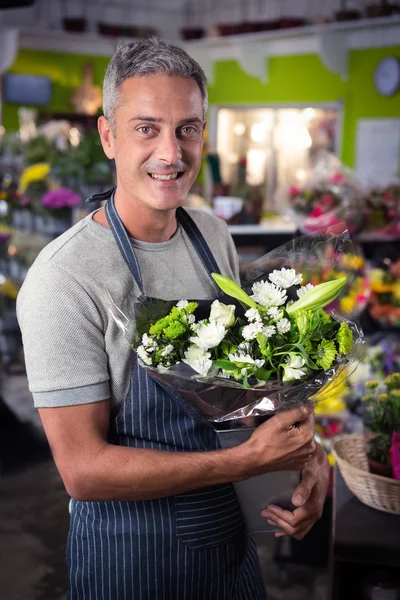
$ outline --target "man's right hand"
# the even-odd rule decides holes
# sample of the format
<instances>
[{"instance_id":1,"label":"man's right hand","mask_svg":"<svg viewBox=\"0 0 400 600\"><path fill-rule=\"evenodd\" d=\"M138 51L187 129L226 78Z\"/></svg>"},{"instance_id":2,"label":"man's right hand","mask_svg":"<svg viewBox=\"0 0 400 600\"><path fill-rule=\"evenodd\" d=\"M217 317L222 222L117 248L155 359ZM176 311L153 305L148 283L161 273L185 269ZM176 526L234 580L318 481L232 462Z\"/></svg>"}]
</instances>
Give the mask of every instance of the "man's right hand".
<instances>
[{"instance_id":1,"label":"man's right hand","mask_svg":"<svg viewBox=\"0 0 400 600\"><path fill-rule=\"evenodd\" d=\"M248 477L259 475L266 472L286 470L302 470L306 465L316 447L314 439L314 407L311 403L306 405L279 413L271 417L268 421L257 427L249 440L244 443L249 454L249 470Z\"/></svg>"}]
</instances>

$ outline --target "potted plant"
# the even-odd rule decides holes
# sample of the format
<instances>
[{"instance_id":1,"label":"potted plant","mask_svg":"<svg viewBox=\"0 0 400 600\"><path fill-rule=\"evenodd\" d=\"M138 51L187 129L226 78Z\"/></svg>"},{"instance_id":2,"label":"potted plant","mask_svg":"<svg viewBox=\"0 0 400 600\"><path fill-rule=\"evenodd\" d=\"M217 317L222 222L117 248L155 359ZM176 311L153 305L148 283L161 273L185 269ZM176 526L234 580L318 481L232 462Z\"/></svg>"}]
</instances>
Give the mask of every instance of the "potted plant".
<instances>
[{"instance_id":1,"label":"potted plant","mask_svg":"<svg viewBox=\"0 0 400 600\"><path fill-rule=\"evenodd\" d=\"M391 452L392 440L396 436L392 435L400 429L400 373L394 373L385 378L383 383L384 387L380 385L378 381L368 381L366 384L367 394L363 396L364 406L364 423L367 429L374 434L368 441L368 448L367 453L370 470L373 473L387 477L392 477L392 465L390 456Z\"/></svg>"}]
</instances>

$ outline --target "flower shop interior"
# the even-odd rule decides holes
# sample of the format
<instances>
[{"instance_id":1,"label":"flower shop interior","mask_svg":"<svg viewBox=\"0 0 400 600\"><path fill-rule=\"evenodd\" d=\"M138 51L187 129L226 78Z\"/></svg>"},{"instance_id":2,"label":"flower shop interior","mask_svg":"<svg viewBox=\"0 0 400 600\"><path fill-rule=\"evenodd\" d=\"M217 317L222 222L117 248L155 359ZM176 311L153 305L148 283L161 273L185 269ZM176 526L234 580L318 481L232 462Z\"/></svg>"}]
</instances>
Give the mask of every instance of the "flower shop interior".
<instances>
[{"instance_id":1,"label":"flower shop interior","mask_svg":"<svg viewBox=\"0 0 400 600\"><path fill-rule=\"evenodd\" d=\"M85 204L85 198L114 186L115 170L103 153L97 130L97 117L102 114L102 82L107 65L118 44L154 35L183 47L203 68L208 80L209 104L201 168L184 206L207 211L226 221L237 250L243 284L255 261L283 244L288 252L293 239L306 236L310 247L319 237L346 229L351 238L342 251L329 242L312 262L305 253L302 268L303 283L317 284L345 276L349 281L331 308L340 320L355 322L363 335L362 350L315 406L315 436L328 455L332 475L322 516L303 541L256 532L256 540L268 599L323 600L400 600L400 381L400 267L400 2L394 0L159 0L0 0L0 345L1 367L0 424L0 591L2 600L67 600L65 545L69 524L68 497L56 469L27 383L21 334L16 315L16 298L29 268L43 247L102 204Z\"/></svg>"}]
</instances>

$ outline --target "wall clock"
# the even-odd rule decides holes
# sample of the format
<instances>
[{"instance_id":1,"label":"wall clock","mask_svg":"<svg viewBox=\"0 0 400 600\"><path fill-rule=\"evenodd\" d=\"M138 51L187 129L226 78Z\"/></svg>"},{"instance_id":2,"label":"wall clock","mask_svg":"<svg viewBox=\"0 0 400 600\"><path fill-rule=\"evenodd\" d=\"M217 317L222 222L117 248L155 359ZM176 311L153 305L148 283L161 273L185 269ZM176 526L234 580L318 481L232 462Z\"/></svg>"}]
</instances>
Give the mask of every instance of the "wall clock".
<instances>
[{"instance_id":1,"label":"wall clock","mask_svg":"<svg viewBox=\"0 0 400 600\"><path fill-rule=\"evenodd\" d=\"M379 62L374 74L374 80L376 89L382 96L392 96L400 89L400 60L393 56L387 56Z\"/></svg>"}]
</instances>

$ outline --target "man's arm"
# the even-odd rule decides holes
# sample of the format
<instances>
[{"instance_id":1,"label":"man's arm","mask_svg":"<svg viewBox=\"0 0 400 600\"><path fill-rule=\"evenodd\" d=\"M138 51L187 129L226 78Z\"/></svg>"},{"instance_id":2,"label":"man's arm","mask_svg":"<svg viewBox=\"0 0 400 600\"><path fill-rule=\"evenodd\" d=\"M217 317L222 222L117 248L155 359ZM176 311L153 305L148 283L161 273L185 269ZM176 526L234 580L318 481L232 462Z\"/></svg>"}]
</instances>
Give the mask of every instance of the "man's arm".
<instances>
[{"instance_id":1,"label":"man's arm","mask_svg":"<svg viewBox=\"0 0 400 600\"><path fill-rule=\"evenodd\" d=\"M289 469L302 469L315 448L313 440L313 416L310 407L297 408L275 416L257 428L248 442L234 448L205 452L170 452L111 445L107 442L110 408L108 400L93 403L63 407L38 409L57 466L69 495L81 501L112 500L143 500L174 495L198 488L240 480L269 471Z\"/></svg>"}]
</instances>

